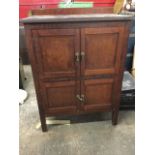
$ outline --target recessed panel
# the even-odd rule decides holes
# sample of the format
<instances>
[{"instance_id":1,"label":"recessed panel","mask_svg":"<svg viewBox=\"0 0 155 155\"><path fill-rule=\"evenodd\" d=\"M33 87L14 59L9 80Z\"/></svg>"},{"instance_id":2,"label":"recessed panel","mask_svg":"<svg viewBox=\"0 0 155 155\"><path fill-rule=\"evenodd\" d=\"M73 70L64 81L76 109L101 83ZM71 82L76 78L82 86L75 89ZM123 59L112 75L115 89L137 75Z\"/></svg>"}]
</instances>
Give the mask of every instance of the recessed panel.
<instances>
[{"instance_id":1,"label":"recessed panel","mask_svg":"<svg viewBox=\"0 0 155 155\"><path fill-rule=\"evenodd\" d=\"M85 65L86 69L90 70L93 69L111 69L115 67L116 53L117 49L117 42L118 34L116 33L111 33L109 34L87 34L85 40L85 45L86 57L86 61Z\"/></svg>"},{"instance_id":2,"label":"recessed panel","mask_svg":"<svg viewBox=\"0 0 155 155\"><path fill-rule=\"evenodd\" d=\"M86 85L85 89L87 101L86 103L87 105L90 104L98 104L102 105L107 104L105 105L110 104L111 104L112 100L112 84L91 84L93 85L89 84L91 85Z\"/></svg>"},{"instance_id":3,"label":"recessed panel","mask_svg":"<svg viewBox=\"0 0 155 155\"><path fill-rule=\"evenodd\" d=\"M67 36L52 36L40 37L40 49L41 51L43 68L44 72L57 72L74 71L75 67L74 66L74 36L69 36L65 35Z\"/></svg>"},{"instance_id":4,"label":"recessed panel","mask_svg":"<svg viewBox=\"0 0 155 155\"><path fill-rule=\"evenodd\" d=\"M51 87L47 87L46 90L48 105L48 106L52 108L57 107L63 107L76 106L75 102L75 98L76 88L74 84L72 85L67 85L61 84L63 85L59 84L54 86L53 87L51 83Z\"/></svg>"}]
</instances>

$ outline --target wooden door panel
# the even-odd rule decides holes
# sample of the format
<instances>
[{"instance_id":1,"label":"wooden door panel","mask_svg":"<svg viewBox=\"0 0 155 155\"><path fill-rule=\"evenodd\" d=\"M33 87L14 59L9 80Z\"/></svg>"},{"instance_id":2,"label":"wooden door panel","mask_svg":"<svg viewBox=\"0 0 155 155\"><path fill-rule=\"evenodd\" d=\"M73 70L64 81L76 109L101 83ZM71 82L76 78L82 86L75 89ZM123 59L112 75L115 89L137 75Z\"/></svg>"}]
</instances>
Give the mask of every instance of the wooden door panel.
<instances>
[{"instance_id":1,"label":"wooden door panel","mask_svg":"<svg viewBox=\"0 0 155 155\"><path fill-rule=\"evenodd\" d=\"M104 34L106 35L100 34L90 34L92 35L87 35L85 39L86 39L85 46L86 44L86 48L85 50L87 51L86 62L86 69L91 70L91 69L95 69L112 68L114 66L115 60L114 62L116 53L117 39L118 35L116 34ZM108 41L108 45L107 43ZM100 43L101 42L103 43Z\"/></svg>"},{"instance_id":2,"label":"wooden door panel","mask_svg":"<svg viewBox=\"0 0 155 155\"><path fill-rule=\"evenodd\" d=\"M50 77L48 78L57 77L75 77L77 72L78 72L78 64L75 63L75 52L79 52L79 30L75 29L46 29L42 30L33 30L34 39L36 44L35 49L36 47L36 56L38 59L38 63L40 70L39 69L40 75L40 77L43 78Z\"/></svg>"},{"instance_id":3,"label":"wooden door panel","mask_svg":"<svg viewBox=\"0 0 155 155\"><path fill-rule=\"evenodd\" d=\"M85 100L83 105L83 109L86 110L97 110L101 108L101 109L108 108L112 106L112 101L113 85L113 79L93 79L91 80L85 80L83 84L84 88L83 86L82 94L84 94Z\"/></svg>"},{"instance_id":4,"label":"wooden door panel","mask_svg":"<svg viewBox=\"0 0 155 155\"><path fill-rule=\"evenodd\" d=\"M102 28L83 28L81 32L81 41L82 39L81 46L82 52L86 53L85 54L85 58L82 62L82 74L83 76L87 76L103 74L113 74L117 72L118 70L118 66L119 62L116 62L120 60L120 59L122 51L121 50L121 40L123 32L122 28L119 28L106 27Z\"/></svg>"},{"instance_id":5,"label":"wooden door panel","mask_svg":"<svg viewBox=\"0 0 155 155\"><path fill-rule=\"evenodd\" d=\"M41 52L42 51L43 51L42 56L43 64L43 68L44 72L55 72L55 74L58 72L75 72L74 63L74 49L73 45L74 45L73 41L74 41L72 36L62 36L58 37L52 36L54 37L44 37L46 38L41 37L39 41L40 41Z\"/></svg>"},{"instance_id":6,"label":"wooden door panel","mask_svg":"<svg viewBox=\"0 0 155 155\"><path fill-rule=\"evenodd\" d=\"M45 83L41 83L42 91L43 102L46 103L45 108L47 112L52 113L58 113L63 112L76 111L78 106L78 100L76 98L76 94L80 93L79 92L79 84L74 81L66 81L64 82L55 82Z\"/></svg>"}]
</instances>

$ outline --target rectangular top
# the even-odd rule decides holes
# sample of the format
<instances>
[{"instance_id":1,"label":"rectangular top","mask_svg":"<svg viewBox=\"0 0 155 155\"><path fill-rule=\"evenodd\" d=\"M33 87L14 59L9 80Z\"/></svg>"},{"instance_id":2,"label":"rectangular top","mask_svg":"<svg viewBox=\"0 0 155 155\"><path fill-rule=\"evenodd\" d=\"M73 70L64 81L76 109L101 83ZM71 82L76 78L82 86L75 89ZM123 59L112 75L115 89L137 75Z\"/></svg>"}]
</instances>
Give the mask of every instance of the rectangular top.
<instances>
[{"instance_id":1,"label":"rectangular top","mask_svg":"<svg viewBox=\"0 0 155 155\"><path fill-rule=\"evenodd\" d=\"M116 14L82 14L78 15L39 15L41 16L36 15L25 18L19 21L23 23L29 23L27 24L34 23L47 23L64 22L78 22L83 21L81 22L94 21L117 21L132 20L133 18L133 16L131 15L118 14L120 15Z\"/></svg>"}]
</instances>

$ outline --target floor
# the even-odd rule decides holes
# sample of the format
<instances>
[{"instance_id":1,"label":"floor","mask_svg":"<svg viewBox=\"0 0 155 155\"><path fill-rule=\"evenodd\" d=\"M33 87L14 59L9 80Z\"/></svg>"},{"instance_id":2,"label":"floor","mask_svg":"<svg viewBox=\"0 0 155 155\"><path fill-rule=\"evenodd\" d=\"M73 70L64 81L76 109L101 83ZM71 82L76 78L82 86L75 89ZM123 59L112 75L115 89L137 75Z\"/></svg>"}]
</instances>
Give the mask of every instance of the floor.
<instances>
[{"instance_id":1,"label":"floor","mask_svg":"<svg viewBox=\"0 0 155 155\"><path fill-rule=\"evenodd\" d=\"M111 117L110 113L96 114L80 116L80 117L75 116L63 118L54 118L57 119L64 119L71 120L71 125L48 125L48 132L43 133L40 128L36 130L36 126L39 121L39 117L34 87L33 83L31 70L30 66L25 65L24 68L25 74L27 79L25 83L25 88L28 93L28 97L24 104L20 106L20 155L134 155L135 149L135 111L120 111L119 122L117 126L112 126L111 121Z\"/></svg>"}]
</instances>

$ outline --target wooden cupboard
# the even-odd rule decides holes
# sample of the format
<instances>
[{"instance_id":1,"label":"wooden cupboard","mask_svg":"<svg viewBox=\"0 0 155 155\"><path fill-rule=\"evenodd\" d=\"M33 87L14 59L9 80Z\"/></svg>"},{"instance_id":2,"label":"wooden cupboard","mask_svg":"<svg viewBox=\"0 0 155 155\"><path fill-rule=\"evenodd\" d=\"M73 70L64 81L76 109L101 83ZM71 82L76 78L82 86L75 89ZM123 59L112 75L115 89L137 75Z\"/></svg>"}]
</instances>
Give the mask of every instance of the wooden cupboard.
<instances>
[{"instance_id":1,"label":"wooden cupboard","mask_svg":"<svg viewBox=\"0 0 155 155\"><path fill-rule=\"evenodd\" d=\"M122 79L128 39L130 22L132 17L128 15L100 14L91 14L89 15L76 15L34 16L21 20L24 24L25 28L28 51L32 67L33 74L37 96L41 122L43 131L47 131L46 118L48 116L80 114L95 112L112 111L112 123L117 124Z\"/></svg>"}]
</instances>

